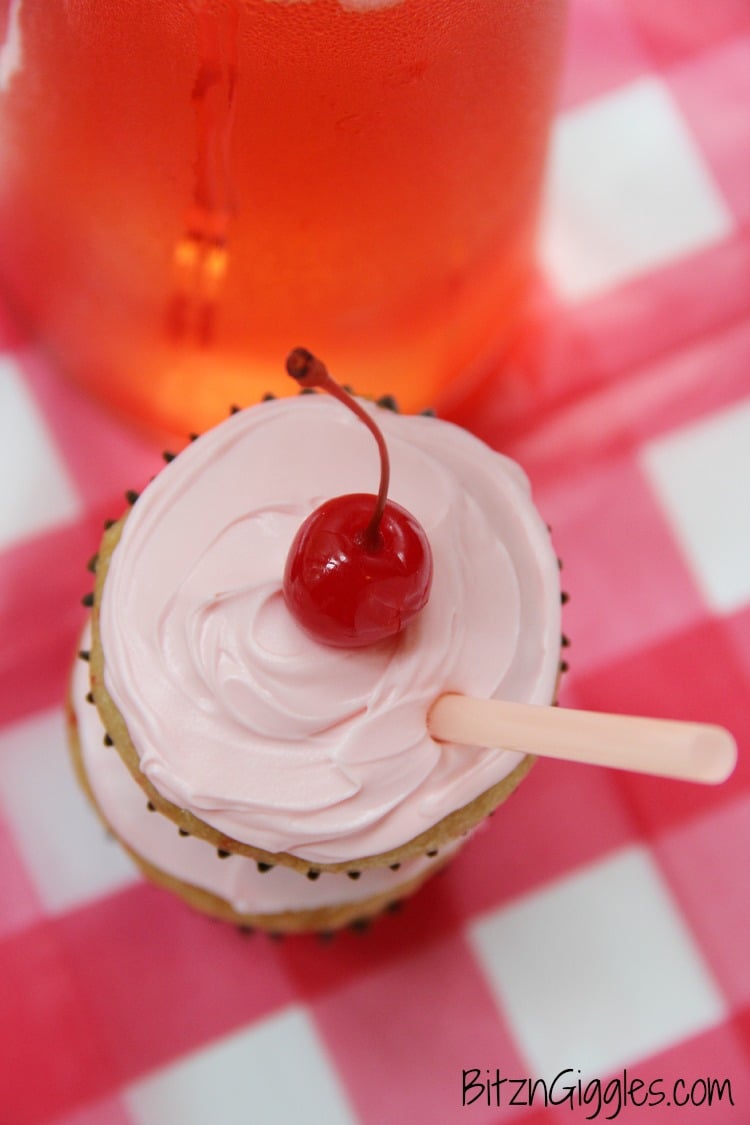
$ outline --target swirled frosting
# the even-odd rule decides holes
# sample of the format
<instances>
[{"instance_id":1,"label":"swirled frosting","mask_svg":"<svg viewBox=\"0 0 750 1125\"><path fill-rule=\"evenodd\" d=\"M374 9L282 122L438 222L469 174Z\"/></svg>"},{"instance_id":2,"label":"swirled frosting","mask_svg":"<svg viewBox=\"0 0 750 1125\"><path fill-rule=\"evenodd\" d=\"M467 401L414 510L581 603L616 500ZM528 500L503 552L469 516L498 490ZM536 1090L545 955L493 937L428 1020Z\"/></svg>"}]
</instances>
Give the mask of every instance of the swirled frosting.
<instances>
[{"instance_id":1,"label":"swirled frosting","mask_svg":"<svg viewBox=\"0 0 750 1125\"><path fill-rule=\"evenodd\" d=\"M378 471L376 445L353 415L324 395L272 401L238 413L194 442L146 488L125 523L102 593L100 628L107 690L125 720L143 772L163 796L239 842L325 864L373 855L401 846L505 777L520 761L519 753L437 744L426 731L426 715L433 700L444 691L549 704L557 675L560 621L558 565L544 524L532 503L528 481L519 467L459 428L432 418L400 415L374 407L391 455L391 497L414 514L428 534L435 563L429 605L400 636L367 649L342 650L319 645L304 634L287 612L280 589L287 551L301 522L322 500L345 492L376 491Z\"/></svg>"},{"instance_id":2,"label":"swirled frosting","mask_svg":"<svg viewBox=\"0 0 750 1125\"><path fill-rule=\"evenodd\" d=\"M438 859L420 856L402 863L397 871L378 867L365 869L355 882L345 875L323 873L313 882L297 871L278 865L261 875L254 860L238 855L219 860L215 847L197 837L183 838L169 819L148 810L146 798L118 754L103 743L104 729L96 709L84 700L90 684L87 665L79 660L74 668L71 689L71 701L77 727L81 758L91 790L103 817L121 841L148 862L174 878L208 891L229 903L238 913L266 915L360 902L379 894L396 893L399 887L422 876L456 850L456 845L441 849ZM90 648L90 633L87 628L81 643L83 648Z\"/></svg>"}]
</instances>

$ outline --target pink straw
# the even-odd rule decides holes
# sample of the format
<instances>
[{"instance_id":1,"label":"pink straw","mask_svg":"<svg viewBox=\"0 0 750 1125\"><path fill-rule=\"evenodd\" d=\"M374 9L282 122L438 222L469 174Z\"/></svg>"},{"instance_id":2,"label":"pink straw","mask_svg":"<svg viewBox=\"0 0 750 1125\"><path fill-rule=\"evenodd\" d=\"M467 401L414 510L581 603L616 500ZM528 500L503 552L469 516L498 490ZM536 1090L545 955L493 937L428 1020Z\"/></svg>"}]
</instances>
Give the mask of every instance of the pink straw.
<instances>
[{"instance_id":1,"label":"pink straw","mask_svg":"<svg viewBox=\"0 0 750 1125\"><path fill-rule=\"evenodd\" d=\"M468 747L500 747L552 758L598 765L710 784L720 784L730 776L736 764L737 752L735 740L728 731L716 725L598 713L493 700L484 700L456 694L445 694L436 701L428 715L428 727L435 740L464 744Z\"/></svg>"}]
</instances>

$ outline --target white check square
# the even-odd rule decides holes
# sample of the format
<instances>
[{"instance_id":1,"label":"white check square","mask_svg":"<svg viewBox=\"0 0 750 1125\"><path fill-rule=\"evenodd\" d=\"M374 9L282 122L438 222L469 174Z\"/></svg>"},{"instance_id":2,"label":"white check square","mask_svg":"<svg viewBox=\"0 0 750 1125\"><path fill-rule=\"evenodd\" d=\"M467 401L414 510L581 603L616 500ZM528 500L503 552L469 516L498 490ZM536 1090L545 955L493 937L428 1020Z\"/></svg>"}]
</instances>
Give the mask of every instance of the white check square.
<instances>
[{"instance_id":1,"label":"white check square","mask_svg":"<svg viewBox=\"0 0 750 1125\"><path fill-rule=\"evenodd\" d=\"M81 503L76 489L55 447L18 367L9 357L0 355L0 549L52 527L75 519L81 511Z\"/></svg>"},{"instance_id":2,"label":"white check square","mask_svg":"<svg viewBox=\"0 0 750 1125\"><path fill-rule=\"evenodd\" d=\"M270 1125L355 1125L356 1119L317 1038L313 1025L302 1008L291 1007L215 1042L132 1085L124 1096L136 1125L163 1125L174 1122L183 1125L204 1125L212 1121L224 1125L245 1125L254 1122Z\"/></svg>"},{"instance_id":3,"label":"white check square","mask_svg":"<svg viewBox=\"0 0 750 1125\"><path fill-rule=\"evenodd\" d=\"M98 896L115 891L139 878L137 871L119 845L109 839L77 783L67 749L64 718L62 710L53 710L6 728L0 734L0 804L43 903L48 911L62 911Z\"/></svg>"},{"instance_id":4,"label":"white check square","mask_svg":"<svg viewBox=\"0 0 750 1125\"><path fill-rule=\"evenodd\" d=\"M684 555L709 607L719 613L730 613L750 602L750 398L648 443L641 452L641 464L662 506Z\"/></svg>"},{"instance_id":5,"label":"white check square","mask_svg":"<svg viewBox=\"0 0 750 1125\"><path fill-rule=\"evenodd\" d=\"M634 1062L722 1020L725 1005L653 860L645 849L631 846L473 923L469 935L479 959L535 1076L550 1081L564 1068L580 1069L585 1079L601 1077L621 1066Z\"/></svg>"},{"instance_id":6,"label":"white check square","mask_svg":"<svg viewBox=\"0 0 750 1125\"><path fill-rule=\"evenodd\" d=\"M726 238L733 228L733 217L665 84L655 77L644 77L561 115L553 134L547 196L541 236L541 258L548 277L564 298L574 302L594 297L618 285Z\"/></svg>"}]
</instances>

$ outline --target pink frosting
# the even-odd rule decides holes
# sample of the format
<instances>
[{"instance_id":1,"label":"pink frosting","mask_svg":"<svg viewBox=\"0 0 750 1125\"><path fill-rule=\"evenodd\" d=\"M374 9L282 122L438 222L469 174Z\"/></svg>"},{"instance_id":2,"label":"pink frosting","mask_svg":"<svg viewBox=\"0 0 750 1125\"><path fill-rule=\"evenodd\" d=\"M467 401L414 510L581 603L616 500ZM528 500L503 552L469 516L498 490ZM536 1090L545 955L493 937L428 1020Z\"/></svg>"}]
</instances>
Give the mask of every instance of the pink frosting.
<instances>
[{"instance_id":1,"label":"pink frosting","mask_svg":"<svg viewBox=\"0 0 750 1125\"><path fill-rule=\"evenodd\" d=\"M112 558L100 610L106 686L128 726L143 772L165 797L238 841L316 862L341 862L390 850L414 837L506 776L521 757L503 749L483 751L436 743L426 731L425 716L435 696L446 690L545 704L553 697L559 654L560 612L558 565L545 525L533 505L527 480L518 466L457 427L432 418L405 416L372 407L386 436L392 461L391 497L414 514L428 533L435 562L430 604L400 637L366 650L340 650L316 644L301 631L285 609L280 589L286 554L301 521L323 500L343 492L376 491L378 471L376 446L359 421L326 395L273 401L234 415L191 445L152 482L135 505Z\"/></svg>"},{"instance_id":2,"label":"pink frosting","mask_svg":"<svg viewBox=\"0 0 750 1125\"><path fill-rule=\"evenodd\" d=\"M264 873L259 872L253 860L240 856L219 859L215 847L195 837L181 837L175 825L165 817L148 810L146 798L116 751L104 744L104 729L95 707L84 701L89 688L88 669L84 662L77 660L73 675L72 700L78 728L82 758L89 782L100 809L117 836L143 858L171 876L217 895L242 914L274 914L290 910L307 910L347 903L361 902L372 896L396 891L397 887L424 874L456 850L455 844L440 850L439 858L420 857L402 863L396 873L387 867L365 869L357 880L323 872L315 882L296 871L279 865ZM91 646L88 628L82 639L82 648Z\"/></svg>"}]
</instances>

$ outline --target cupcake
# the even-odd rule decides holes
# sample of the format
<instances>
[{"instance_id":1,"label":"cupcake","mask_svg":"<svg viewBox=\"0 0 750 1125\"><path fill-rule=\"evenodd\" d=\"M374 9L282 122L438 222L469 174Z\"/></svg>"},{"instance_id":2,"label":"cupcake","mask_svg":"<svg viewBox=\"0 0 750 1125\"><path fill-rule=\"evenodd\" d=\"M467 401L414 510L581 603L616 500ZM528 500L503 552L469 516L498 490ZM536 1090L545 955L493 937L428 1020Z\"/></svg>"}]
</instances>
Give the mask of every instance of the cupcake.
<instances>
[{"instance_id":1,"label":"cupcake","mask_svg":"<svg viewBox=\"0 0 750 1125\"><path fill-rule=\"evenodd\" d=\"M103 537L97 563L92 615L90 690L97 709L76 705L79 765L104 818L147 870L185 897L226 917L277 917L271 928L329 928L335 909L351 919L352 897L366 915L415 888L515 788L533 763L529 756L506 749L484 750L434 741L425 722L430 706L445 691L547 705L554 699L560 659L559 564L521 468L459 428L431 417L403 415L363 402L384 434L391 460L390 497L419 520L431 547L433 571L429 602L400 634L362 648L335 647L311 638L292 616L281 592L287 557L302 521L322 502L341 493L373 492L378 462L360 422L326 395L304 395L264 403L236 413L196 440L166 466ZM197 871L209 851L247 872L247 894L231 894L221 874L190 879L193 852ZM110 781L140 798L139 829L116 823L115 802L102 795ZM87 751L90 741L112 744L106 783ZM152 836L148 821L169 832L170 860ZM266 898L269 873L277 877L283 911ZM180 845L192 849L189 862L170 858ZM290 926L287 915L309 911L308 920Z\"/></svg>"}]
</instances>

